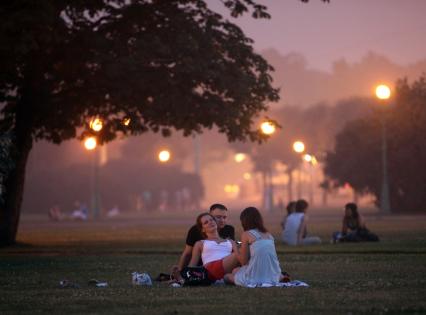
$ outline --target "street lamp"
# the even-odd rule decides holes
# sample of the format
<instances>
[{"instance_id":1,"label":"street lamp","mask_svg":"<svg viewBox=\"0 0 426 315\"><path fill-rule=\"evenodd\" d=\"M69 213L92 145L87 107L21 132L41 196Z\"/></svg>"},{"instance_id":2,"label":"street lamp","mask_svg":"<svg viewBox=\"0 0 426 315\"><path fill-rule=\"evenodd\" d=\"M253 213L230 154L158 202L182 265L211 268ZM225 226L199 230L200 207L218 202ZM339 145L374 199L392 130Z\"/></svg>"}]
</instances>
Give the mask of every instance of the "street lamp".
<instances>
[{"instance_id":1,"label":"street lamp","mask_svg":"<svg viewBox=\"0 0 426 315\"><path fill-rule=\"evenodd\" d=\"M260 126L261 132L266 135L270 135L274 133L276 130L276 126L270 121L264 121Z\"/></svg>"},{"instance_id":2,"label":"street lamp","mask_svg":"<svg viewBox=\"0 0 426 315\"><path fill-rule=\"evenodd\" d=\"M247 157L245 153L236 153L234 156L234 158L235 162L239 163L243 162L246 158Z\"/></svg>"},{"instance_id":3,"label":"street lamp","mask_svg":"<svg viewBox=\"0 0 426 315\"><path fill-rule=\"evenodd\" d=\"M123 118L122 123L124 126L129 126L131 121L131 120L130 118L126 116L126 117Z\"/></svg>"},{"instance_id":4,"label":"street lamp","mask_svg":"<svg viewBox=\"0 0 426 315\"><path fill-rule=\"evenodd\" d=\"M90 151L95 149L97 145L97 142L96 137L92 136L85 138L84 144L85 148Z\"/></svg>"},{"instance_id":5,"label":"street lamp","mask_svg":"<svg viewBox=\"0 0 426 315\"><path fill-rule=\"evenodd\" d=\"M274 191L273 183L272 178L272 167L273 166L269 165L268 170L263 173L263 205L266 210L270 211L273 209ZM274 123L268 120L260 123L260 131L264 134L268 136L272 135L276 131L276 127Z\"/></svg>"},{"instance_id":6,"label":"street lamp","mask_svg":"<svg viewBox=\"0 0 426 315\"><path fill-rule=\"evenodd\" d=\"M159 152L158 157L159 161L163 163L165 163L169 161L171 157L170 151L166 150L163 150Z\"/></svg>"},{"instance_id":7,"label":"street lamp","mask_svg":"<svg viewBox=\"0 0 426 315\"><path fill-rule=\"evenodd\" d=\"M313 155L309 154L305 154L303 157L304 161L308 163L309 165L310 184L309 187L309 202L312 206L314 203L314 166L318 163L316 157Z\"/></svg>"},{"instance_id":8,"label":"street lamp","mask_svg":"<svg viewBox=\"0 0 426 315\"><path fill-rule=\"evenodd\" d=\"M298 140L293 143L293 149L296 153L301 154L305 151L305 145L302 141ZM301 175L302 170L301 166L299 166L298 175L298 199L301 199L302 192L301 185L302 180Z\"/></svg>"},{"instance_id":9,"label":"street lamp","mask_svg":"<svg viewBox=\"0 0 426 315\"><path fill-rule=\"evenodd\" d=\"M388 180L387 159L387 141L386 118L384 114L381 119L382 125L382 185L380 206L383 213L388 214L391 212L390 200L389 197L389 184ZM389 87L385 84L381 84L376 87L376 96L380 101L384 105L388 105L387 101L391 95L391 91Z\"/></svg>"},{"instance_id":10,"label":"street lamp","mask_svg":"<svg viewBox=\"0 0 426 315\"><path fill-rule=\"evenodd\" d=\"M91 209L94 217L96 220L99 216L100 210L100 203L101 203L100 199L99 182L99 151L97 148L97 136L88 136L85 141L85 145L86 149L90 151L94 151L92 157L92 165L91 188ZM103 121L99 118L95 118L90 121L89 126L93 131L97 133L101 131L103 127Z\"/></svg>"},{"instance_id":11,"label":"street lamp","mask_svg":"<svg viewBox=\"0 0 426 315\"><path fill-rule=\"evenodd\" d=\"M295 141L293 144L293 148L295 152L299 153L303 153L305 150L305 146L303 142L301 141Z\"/></svg>"},{"instance_id":12,"label":"street lamp","mask_svg":"<svg viewBox=\"0 0 426 315\"><path fill-rule=\"evenodd\" d=\"M95 118L91 120L89 125L92 130L96 132L98 132L103 128L103 124L101 119L97 118Z\"/></svg>"}]
</instances>

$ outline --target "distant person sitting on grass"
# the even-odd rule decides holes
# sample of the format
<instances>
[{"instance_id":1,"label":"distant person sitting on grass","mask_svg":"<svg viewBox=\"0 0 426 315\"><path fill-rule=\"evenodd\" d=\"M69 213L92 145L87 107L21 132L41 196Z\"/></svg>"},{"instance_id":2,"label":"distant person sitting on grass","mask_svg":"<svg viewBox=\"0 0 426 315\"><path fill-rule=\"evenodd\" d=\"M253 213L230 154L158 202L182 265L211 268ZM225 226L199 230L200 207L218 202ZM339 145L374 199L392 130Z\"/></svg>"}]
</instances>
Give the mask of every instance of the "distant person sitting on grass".
<instances>
[{"instance_id":1,"label":"distant person sitting on grass","mask_svg":"<svg viewBox=\"0 0 426 315\"><path fill-rule=\"evenodd\" d=\"M60 221L62 219L62 215L60 209L58 205L54 205L49 209L48 214L49 219L51 219L53 221Z\"/></svg>"},{"instance_id":2,"label":"distant person sitting on grass","mask_svg":"<svg viewBox=\"0 0 426 315\"><path fill-rule=\"evenodd\" d=\"M81 221L86 221L88 218L88 211L87 207L84 203L82 204L78 201L75 202L75 207L76 207L71 214L71 218L74 220Z\"/></svg>"},{"instance_id":3,"label":"distant person sitting on grass","mask_svg":"<svg viewBox=\"0 0 426 315\"><path fill-rule=\"evenodd\" d=\"M289 215L286 220L284 229L282 233L282 241L287 244L292 246L299 245L312 245L321 243L321 239L316 236L308 236L307 233L308 218L305 213L307 210L309 205L308 202L303 199L301 199L296 202L295 208L295 212Z\"/></svg>"},{"instance_id":4,"label":"distant person sitting on grass","mask_svg":"<svg viewBox=\"0 0 426 315\"><path fill-rule=\"evenodd\" d=\"M285 217L283 219L281 223L281 228L283 229L285 228L285 224L287 219L289 215L295 212L295 209L296 201L291 201L287 204L286 209L287 213Z\"/></svg>"},{"instance_id":5,"label":"distant person sitting on grass","mask_svg":"<svg viewBox=\"0 0 426 315\"><path fill-rule=\"evenodd\" d=\"M344 208L345 212L342 222L342 227L341 232L334 232L332 235L332 243L341 242L351 242L374 241L380 241L377 235L370 232L367 228L363 217L359 214L357 205L354 203L347 203Z\"/></svg>"},{"instance_id":6,"label":"distant person sitting on grass","mask_svg":"<svg viewBox=\"0 0 426 315\"><path fill-rule=\"evenodd\" d=\"M235 240L235 230L233 226L226 224L228 216L228 209L224 205L216 203L210 206L209 212L216 221L219 236L224 239L228 239ZM197 225L193 225L189 230L187 234L186 240L186 244L183 252L180 257L178 265L172 267L172 273L181 272L188 264L191 260L193 248L196 242L205 238L202 234ZM199 260L199 265L203 264Z\"/></svg>"}]
</instances>

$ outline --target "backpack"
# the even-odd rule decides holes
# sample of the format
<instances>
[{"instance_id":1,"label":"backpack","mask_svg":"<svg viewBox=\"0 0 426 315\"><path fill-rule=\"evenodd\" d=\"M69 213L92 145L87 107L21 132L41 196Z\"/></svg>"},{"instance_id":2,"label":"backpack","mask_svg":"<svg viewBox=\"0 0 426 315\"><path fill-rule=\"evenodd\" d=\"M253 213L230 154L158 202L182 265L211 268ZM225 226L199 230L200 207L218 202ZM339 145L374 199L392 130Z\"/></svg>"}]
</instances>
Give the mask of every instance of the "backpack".
<instances>
[{"instance_id":1,"label":"backpack","mask_svg":"<svg viewBox=\"0 0 426 315\"><path fill-rule=\"evenodd\" d=\"M195 267L188 267L184 268L181 272L181 276L183 277L184 281L184 286L207 286L212 284L212 281L209 279L207 270L202 266L199 266Z\"/></svg>"}]
</instances>

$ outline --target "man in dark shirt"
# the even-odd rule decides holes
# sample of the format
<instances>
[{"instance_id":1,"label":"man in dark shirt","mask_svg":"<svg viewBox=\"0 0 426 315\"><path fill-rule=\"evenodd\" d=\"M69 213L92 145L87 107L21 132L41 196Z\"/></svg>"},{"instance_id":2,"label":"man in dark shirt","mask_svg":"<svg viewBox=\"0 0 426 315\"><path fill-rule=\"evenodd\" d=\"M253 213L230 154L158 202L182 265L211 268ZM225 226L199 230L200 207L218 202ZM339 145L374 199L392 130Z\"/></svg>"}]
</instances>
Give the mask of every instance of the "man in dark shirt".
<instances>
[{"instance_id":1,"label":"man in dark shirt","mask_svg":"<svg viewBox=\"0 0 426 315\"><path fill-rule=\"evenodd\" d=\"M225 239L230 239L235 240L235 230L233 226L226 224L228 216L227 209L224 205L220 204L213 204L209 210L210 214L214 217L217 223L218 227L218 231L220 236ZM192 254L192 250L195 243L200 240L204 239L196 225L193 225L190 229L187 234L186 243L184 250L179 260L178 265L173 267L172 272L180 271L187 266L191 258Z\"/></svg>"}]
</instances>

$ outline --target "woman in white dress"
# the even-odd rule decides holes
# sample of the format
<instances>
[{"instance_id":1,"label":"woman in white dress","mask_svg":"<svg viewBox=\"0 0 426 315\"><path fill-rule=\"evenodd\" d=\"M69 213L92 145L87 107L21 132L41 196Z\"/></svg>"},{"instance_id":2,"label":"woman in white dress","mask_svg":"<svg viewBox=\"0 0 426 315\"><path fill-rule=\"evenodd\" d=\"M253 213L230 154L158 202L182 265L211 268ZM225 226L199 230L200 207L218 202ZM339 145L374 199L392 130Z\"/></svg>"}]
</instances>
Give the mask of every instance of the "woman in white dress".
<instances>
[{"instance_id":1,"label":"woman in white dress","mask_svg":"<svg viewBox=\"0 0 426 315\"><path fill-rule=\"evenodd\" d=\"M262 217L259 211L254 207L248 207L242 211L240 218L244 231L241 236L241 246L238 257L241 267L233 270L231 274L226 274L224 278L226 282L235 284L241 286L251 287L262 286L274 286L279 284L284 278L279 263L275 247L273 236L268 232L264 226Z\"/></svg>"}]
</instances>

